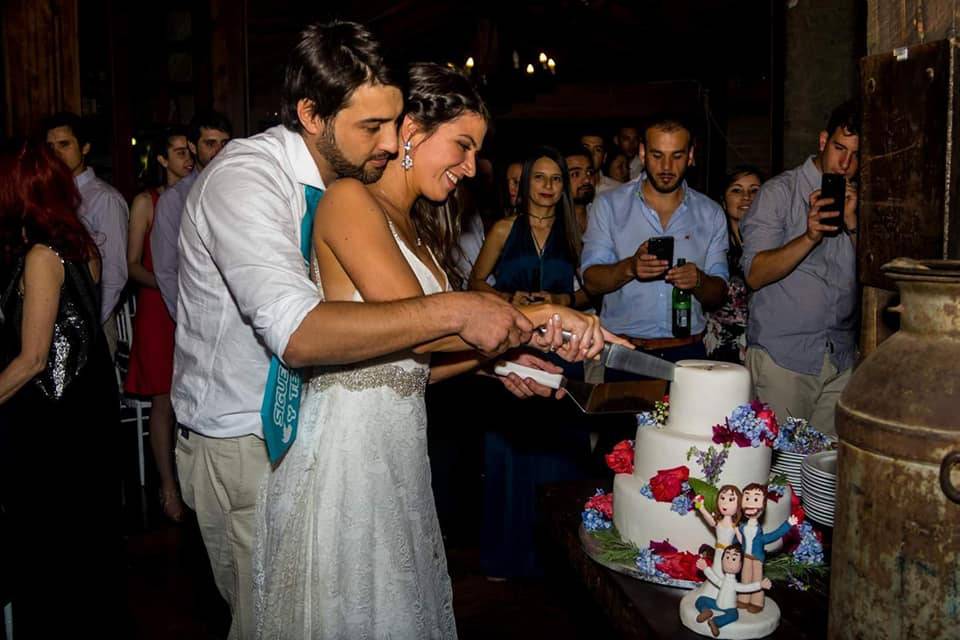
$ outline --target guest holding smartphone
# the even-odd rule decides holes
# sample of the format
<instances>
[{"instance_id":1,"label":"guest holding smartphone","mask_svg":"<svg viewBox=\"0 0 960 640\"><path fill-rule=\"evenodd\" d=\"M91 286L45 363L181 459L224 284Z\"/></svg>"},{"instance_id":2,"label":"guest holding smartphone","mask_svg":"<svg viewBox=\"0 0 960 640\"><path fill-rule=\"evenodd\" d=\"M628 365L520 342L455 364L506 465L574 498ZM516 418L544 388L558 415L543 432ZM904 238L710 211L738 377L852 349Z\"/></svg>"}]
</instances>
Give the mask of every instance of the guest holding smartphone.
<instances>
[{"instance_id":1,"label":"guest holding smartphone","mask_svg":"<svg viewBox=\"0 0 960 640\"><path fill-rule=\"evenodd\" d=\"M704 312L721 304L726 291L728 238L725 216L717 203L691 188L684 179L694 157L694 141L690 127L679 116L665 115L653 119L643 132L641 151L645 169L644 178L603 193L594 201L584 239L581 267L587 292L595 296L604 295L601 316L605 327L631 340L637 347L657 356L671 361L705 357L703 342ZM692 296L690 334L674 337L671 314L673 288L691 292ZM636 379L632 375L610 369L605 372L605 381ZM687 262L682 266L673 266L680 257ZM672 239L672 263L667 250Z\"/></svg>"},{"instance_id":2,"label":"guest holding smartphone","mask_svg":"<svg viewBox=\"0 0 960 640\"><path fill-rule=\"evenodd\" d=\"M857 194L850 181L857 175L859 158L860 114L858 104L849 101L834 109L824 130L819 133L818 152L806 159L804 163L769 180L763 185L741 225L743 237L743 256L741 262L748 286L755 292L750 296L746 362L752 376L756 396L780 414L808 419L813 427L828 434L834 434L835 406L849 379L856 354L857 298L856 266ZM845 179L846 191L829 197L821 191L824 176L837 173ZM839 209L842 219L829 224L827 220L836 217ZM842 193L843 203L835 202Z\"/></svg>"}]
</instances>

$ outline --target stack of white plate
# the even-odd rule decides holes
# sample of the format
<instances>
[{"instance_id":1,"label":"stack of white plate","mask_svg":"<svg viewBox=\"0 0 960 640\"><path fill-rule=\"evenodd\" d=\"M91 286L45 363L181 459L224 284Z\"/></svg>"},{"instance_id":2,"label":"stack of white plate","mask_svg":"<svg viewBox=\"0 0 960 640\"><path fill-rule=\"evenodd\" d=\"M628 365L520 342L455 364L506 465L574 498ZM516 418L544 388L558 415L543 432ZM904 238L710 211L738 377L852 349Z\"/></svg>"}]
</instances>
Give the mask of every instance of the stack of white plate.
<instances>
[{"instance_id":1,"label":"stack of white plate","mask_svg":"<svg viewBox=\"0 0 960 640\"><path fill-rule=\"evenodd\" d=\"M773 454L773 461L771 465L771 471L777 473L785 475L792 486L794 493L799 497L803 495L801 469L803 460L806 456L802 454L783 451L775 451Z\"/></svg>"},{"instance_id":2,"label":"stack of white plate","mask_svg":"<svg viewBox=\"0 0 960 640\"><path fill-rule=\"evenodd\" d=\"M802 504L807 515L816 522L833 527L836 487L837 461L837 451L825 451L805 457L802 466Z\"/></svg>"}]
</instances>

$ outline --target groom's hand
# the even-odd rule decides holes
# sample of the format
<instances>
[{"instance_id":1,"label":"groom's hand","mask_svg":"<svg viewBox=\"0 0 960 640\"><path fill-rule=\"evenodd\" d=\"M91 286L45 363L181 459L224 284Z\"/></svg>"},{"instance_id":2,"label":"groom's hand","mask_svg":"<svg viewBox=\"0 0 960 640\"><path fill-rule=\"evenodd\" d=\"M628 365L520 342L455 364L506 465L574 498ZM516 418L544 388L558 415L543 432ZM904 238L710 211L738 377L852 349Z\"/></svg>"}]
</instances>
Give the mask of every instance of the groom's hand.
<instances>
[{"instance_id":1,"label":"groom's hand","mask_svg":"<svg viewBox=\"0 0 960 640\"><path fill-rule=\"evenodd\" d=\"M457 310L460 328L457 333L465 342L487 355L497 355L511 348L528 343L534 327L530 321L512 305L495 295L481 292L464 292L457 295Z\"/></svg>"}]
</instances>

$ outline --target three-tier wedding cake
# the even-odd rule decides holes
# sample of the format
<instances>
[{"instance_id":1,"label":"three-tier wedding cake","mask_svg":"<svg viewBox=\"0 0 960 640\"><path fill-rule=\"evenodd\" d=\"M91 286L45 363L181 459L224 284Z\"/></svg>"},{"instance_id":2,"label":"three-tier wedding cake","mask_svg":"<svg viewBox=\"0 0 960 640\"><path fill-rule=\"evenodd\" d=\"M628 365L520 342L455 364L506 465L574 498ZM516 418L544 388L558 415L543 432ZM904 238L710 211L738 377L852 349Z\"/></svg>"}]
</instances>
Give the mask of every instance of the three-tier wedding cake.
<instances>
[{"instance_id":1,"label":"three-tier wedding cake","mask_svg":"<svg viewBox=\"0 0 960 640\"><path fill-rule=\"evenodd\" d=\"M714 546L715 534L693 506L693 497L728 484L741 488L752 483L766 485L769 479L772 453L772 441L751 405L751 381L749 372L741 365L702 360L687 360L677 363L669 394L669 416L665 424L639 424L635 440L633 474L622 473L615 475L613 497L613 522L622 537L642 549L664 541L679 550L697 554L702 544ZM787 519L790 513L790 490L788 486L777 501L769 501L762 522L764 530L773 530ZM770 550L780 546L778 542L768 546ZM746 417L737 421L738 411Z\"/></svg>"}]
</instances>

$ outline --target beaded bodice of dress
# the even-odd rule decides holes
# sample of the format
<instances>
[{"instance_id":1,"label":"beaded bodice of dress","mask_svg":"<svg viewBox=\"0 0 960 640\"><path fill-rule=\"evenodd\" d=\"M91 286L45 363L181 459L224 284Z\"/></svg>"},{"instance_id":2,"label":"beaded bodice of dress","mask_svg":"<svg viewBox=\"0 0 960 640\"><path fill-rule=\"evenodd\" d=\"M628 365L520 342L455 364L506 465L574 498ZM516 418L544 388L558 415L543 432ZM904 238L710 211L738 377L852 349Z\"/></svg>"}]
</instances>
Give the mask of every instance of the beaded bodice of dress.
<instances>
[{"instance_id":1,"label":"beaded bodice of dress","mask_svg":"<svg viewBox=\"0 0 960 640\"><path fill-rule=\"evenodd\" d=\"M416 354L411 351L398 354L393 354L355 364L320 367L314 368L309 384L314 390L323 390L336 384L354 390L378 387L389 387L401 396L424 395L429 377L429 354ZM392 222L387 218L388 225L399 248L418 281L425 296L449 290L449 282L440 283L435 275L408 247L400 237ZM318 262L314 256L311 262L311 274L322 299L324 294ZM355 289L351 301L363 302L363 296ZM431 258L437 264L431 250Z\"/></svg>"}]
</instances>

